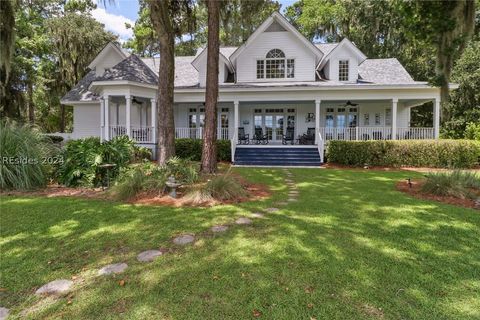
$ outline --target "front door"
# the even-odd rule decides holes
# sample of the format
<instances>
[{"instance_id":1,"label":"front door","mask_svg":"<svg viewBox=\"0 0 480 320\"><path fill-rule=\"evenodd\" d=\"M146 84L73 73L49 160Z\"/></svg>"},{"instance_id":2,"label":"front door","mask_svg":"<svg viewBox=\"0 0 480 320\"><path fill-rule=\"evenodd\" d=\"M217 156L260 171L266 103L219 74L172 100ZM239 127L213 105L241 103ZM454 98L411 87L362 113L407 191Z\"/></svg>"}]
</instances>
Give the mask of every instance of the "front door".
<instances>
[{"instance_id":1,"label":"front door","mask_svg":"<svg viewBox=\"0 0 480 320\"><path fill-rule=\"evenodd\" d=\"M273 141L280 141L282 140L282 136L284 133L284 115L276 114L272 115L263 115L264 131L264 133L268 136L268 140Z\"/></svg>"}]
</instances>

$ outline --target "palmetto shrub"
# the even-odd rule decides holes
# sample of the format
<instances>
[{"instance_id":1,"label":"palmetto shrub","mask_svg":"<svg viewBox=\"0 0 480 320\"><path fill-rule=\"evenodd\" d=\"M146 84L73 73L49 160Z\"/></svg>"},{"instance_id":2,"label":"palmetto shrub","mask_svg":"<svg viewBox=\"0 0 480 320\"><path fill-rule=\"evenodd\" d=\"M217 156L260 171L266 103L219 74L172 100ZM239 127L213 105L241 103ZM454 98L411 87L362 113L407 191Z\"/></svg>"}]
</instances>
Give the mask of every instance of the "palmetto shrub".
<instances>
[{"instance_id":1,"label":"palmetto shrub","mask_svg":"<svg viewBox=\"0 0 480 320\"><path fill-rule=\"evenodd\" d=\"M51 169L51 162L48 158L53 156L56 150L50 139L42 134L35 128L28 125L22 125L12 121L0 120L0 152L1 156L0 171L0 188L4 190L10 189L25 190L46 186Z\"/></svg>"},{"instance_id":2,"label":"palmetto shrub","mask_svg":"<svg viewBox=\"0 0 480 320\"><path fill-rule=\"evenodd\" d=\"M441 196L451 196L464 199L465 198L476 198L475 190L480 191L480 174L476 173L458 170L450 172L446 172L430 173L426 175L426 180L422 187L422 191L428 193Z\"/></svg>"},{"instance_id":3,"label":"palmetto shrub","mask_svg":"<svg viewBox=\"0 0 480 320\"><path fill-rule=\"evenodd\" d=\"M117 176L121 169L126 167L134 158L136 148L133 141L125 136L121 136L102 143L99 138L88 138L70 141L66 143L63 153L64 163L60 167L58 171L58 178L59 182L68 186L85 186L92 187L101 185L104 181L107 174L111 180ZM101 167L102 164L115 164L114 168L106 169Z\"/></svg>"},{"instance_id":4,"label":"palmetto shrub","mask_svg":"<svg viewBox=\"0 0 480 320\"><path fill-rule=\"evenodd\" d=\"M171 157L162 168L167 176L173 176L177 182L178 181L182 183L191 184L196 182L199 178L199 167L197 163L191 161L186 159L182 159L178 157Z\"/></svg>"}]
</instances>

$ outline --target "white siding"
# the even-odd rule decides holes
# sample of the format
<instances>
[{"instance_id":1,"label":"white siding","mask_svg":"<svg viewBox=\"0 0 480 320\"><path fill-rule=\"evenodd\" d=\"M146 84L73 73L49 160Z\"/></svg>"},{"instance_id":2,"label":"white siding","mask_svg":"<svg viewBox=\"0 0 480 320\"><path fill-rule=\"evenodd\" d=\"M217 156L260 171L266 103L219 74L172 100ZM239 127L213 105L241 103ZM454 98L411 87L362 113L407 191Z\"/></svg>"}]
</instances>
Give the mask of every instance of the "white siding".
<instances>
[{"instance_id":1,"label":"white siding","mask_svg":"<svg viewBox=\"0 0 480 320\"><path fill-rule=\"evenodd\" d=\"M74 112L73 119L73 136L75 139L89 137L93 136L95 137L99 137L101 128L100 125L101 120L100 111L100 102L95 104L85 104L77 105L73 107Z\"/></svg>"},{"instance_id":2,"label":"white siding","mask_svg":"<svg viewBox=\"0 0 480 320\"><path fill-rule=\"evenodd\" d=\"M315 81L315 59L314 55L296 36L289 32L285 31L283 32L265 32L261 34L251 43L247 47L238 58L236 62L236 68L237 82L280 81ZM272 49L281 49L285 54L287 59L295 59L295 77L282 79L256 79L256 61L260 59L265 59L266 54Z\"/></svg>"},{"instance_id":3,"label":"white siding","mask_svg":"<svg viewBox=\"0 0 480 320\"><path fill-rule=\"evenodd\" d=\"M327 64L324 68L325 76L326 74L327 79L339 81L339 60L349 60L349 82L355 82L358 77L358 66L359 62L352 51L347 46L342 46L334 51Z\"/></svg>"},{"instance_id":4,"label":"white siding","mask_svg":"<svg viewBox=\"0 0 480 320\"><path fill-rule=\"evenodd\" d=\"M206 83L206 70L207 56L207 52L200 57L199 64L199 83L201 87L205 87ZM219 63L219 73L218 75L219 83L225 83L228 73L228 69L224 62L220 60Z\"/></svg>"},{"instance_id":5,"label":"white siding","mask_svg":"<svg viewBox=\"0 0 480 320\"><path fill-rule=\"evenodd\" d=\"M102 75L106 69L110 68L114 66L123 60L124 60L124 58L119 52L114 49L110 47L106 50L108 50L95 65L96 76L97 75Z\"/></svg>"}]
</instances>

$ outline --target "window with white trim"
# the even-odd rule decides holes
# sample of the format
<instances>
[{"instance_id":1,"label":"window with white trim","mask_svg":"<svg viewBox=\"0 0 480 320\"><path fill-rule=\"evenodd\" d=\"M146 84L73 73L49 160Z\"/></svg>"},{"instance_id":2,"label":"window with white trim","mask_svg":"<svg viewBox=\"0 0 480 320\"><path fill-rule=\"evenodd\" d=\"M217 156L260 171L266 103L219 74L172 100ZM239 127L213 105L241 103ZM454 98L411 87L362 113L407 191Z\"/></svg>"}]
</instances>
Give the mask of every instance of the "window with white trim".
<instances>
[{"instance_id":1,"label":"window with white trim","mask_svg":"<svg viewBox=\"0 0 480 320\"><path fill-rule=\"evenodd\" d=\"M349 61L347 60L340 60L339 63L339 81L348 81L349 79Z\"/></svg>"},{"instance_id":2,"label":"window with white trim","mask_svg":"<svg viewBox=\"0 0 480 320\"><path fill-rule=\"evenodd\" d=\"M257 79L272 79L291 78L295 78L295 59L287 59L283 51L279 49L271 49L266 55L265 60L256 60L256 73Z\"/></svg>"}]
</instances>

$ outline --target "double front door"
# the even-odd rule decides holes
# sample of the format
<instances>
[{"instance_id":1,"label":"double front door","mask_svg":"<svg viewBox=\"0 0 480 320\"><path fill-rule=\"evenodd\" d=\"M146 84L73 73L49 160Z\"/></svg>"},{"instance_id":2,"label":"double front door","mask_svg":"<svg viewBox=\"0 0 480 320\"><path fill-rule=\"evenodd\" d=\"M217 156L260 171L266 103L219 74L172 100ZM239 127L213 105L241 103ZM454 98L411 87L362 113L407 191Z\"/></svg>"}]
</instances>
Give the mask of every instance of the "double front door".
<instances>
[{"instance_id":1,"label":"double front door","mask_svg":"<svg viewBox=\"0 0 480 320\"><path fill-rule=\"evenodd\" d=\"M262 134L266 134L270 141L281 141L287 130L295 130L295 115L293 114L274 113L272 114L255 114L254 117L255 134L258 132L262 132Z\"/></svg>"}]
</instances>

